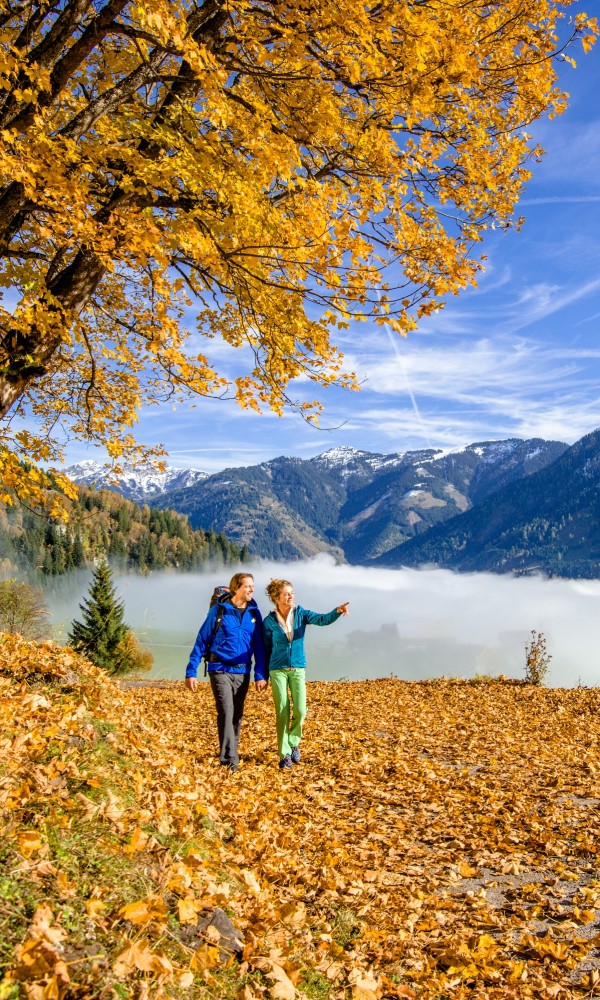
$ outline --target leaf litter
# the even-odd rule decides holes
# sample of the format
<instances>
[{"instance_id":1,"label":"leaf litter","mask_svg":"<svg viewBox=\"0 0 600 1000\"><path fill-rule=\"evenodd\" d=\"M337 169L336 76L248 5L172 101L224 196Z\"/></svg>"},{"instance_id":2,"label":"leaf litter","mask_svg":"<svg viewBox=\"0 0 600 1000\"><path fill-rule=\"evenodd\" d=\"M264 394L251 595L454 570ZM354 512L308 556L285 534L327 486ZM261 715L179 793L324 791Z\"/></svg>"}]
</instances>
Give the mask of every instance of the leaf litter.
<instances>
[{"instance_id":1,"label":"leaf litter","mask_svg":"<svg viewBox=\"0 0 600 1000\"><path fill-rule=\"evenodd\" d=\"M600 885L598 836L600 693L593 689L543 689L515 682L446 680L416 683L392 679L365 682L309 683L309 709L301 764L288 773L278 771L272 701L252 691L247 703L238 775L229 775L218 765L213 699L207 684L193 698L180 682L123 689L70 650L3 635L0 642L0 807L3 835L0 851L0 998L133 997L330 998L334 1000L562 998L600 995Z\"/></svg>"}]
</instances>

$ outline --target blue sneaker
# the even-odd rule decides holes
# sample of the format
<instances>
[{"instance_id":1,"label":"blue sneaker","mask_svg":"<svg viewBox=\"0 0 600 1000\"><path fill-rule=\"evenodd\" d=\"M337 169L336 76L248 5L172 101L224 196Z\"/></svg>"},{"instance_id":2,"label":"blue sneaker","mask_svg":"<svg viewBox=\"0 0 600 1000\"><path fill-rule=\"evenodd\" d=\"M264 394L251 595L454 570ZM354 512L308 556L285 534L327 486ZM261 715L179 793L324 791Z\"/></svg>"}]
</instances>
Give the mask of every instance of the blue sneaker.
<instances>
[{"instance_id":1,"label":"blue sneaker","mask_svg":"<svg viewBox=\"0 0 600 1000\"><path fill-rule=\"evenodd\" d=\"M301 760L301 756L300 751L298 746L293 746L291 753L291 759L294 764L298 764Z\"/></svg>"},{"instance_id":2,"label":"blue sneaker","mask_svg":"<svg viewBox=\"0 0 600 1000\"><path fill-rule=\"evenodd\" d=\"M293 768L293 764L292 757L288 754L281 758L279 762L279 767L281 770Z\"/></svg>"}]
</instances>

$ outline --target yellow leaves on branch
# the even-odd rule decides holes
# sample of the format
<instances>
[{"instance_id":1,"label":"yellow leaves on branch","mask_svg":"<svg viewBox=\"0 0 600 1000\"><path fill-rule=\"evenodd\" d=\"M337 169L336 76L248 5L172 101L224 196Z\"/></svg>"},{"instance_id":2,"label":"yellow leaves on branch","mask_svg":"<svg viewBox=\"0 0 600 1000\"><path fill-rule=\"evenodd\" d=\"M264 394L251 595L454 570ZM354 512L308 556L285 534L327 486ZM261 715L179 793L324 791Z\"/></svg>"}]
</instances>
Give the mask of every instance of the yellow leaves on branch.
<instances>
[{"instance_id":1,"label":"yellow leaves on branch","mask_svg":"<svg viewBox=\"0 0 600 1000\"><path fill-rule=\"evenodd\" d=\"M129 433L140 407L170 398L233 393L241 405L277 411L292 403L289 386L297 378L353 386L331 334L354 320L386 318L400 334L474 280L481 264L471 251L493 220L509 225L524 182L531 149L523 123L561 111L565 97L554 88L553 54L579 37L588 50L598 24L580 13L567 29L572 0L507 0L503 4L438 0L377 5L351 0L319 0L302 19L295 3L264 5L253 0L207 13L188 0L152 0L140 5L115 2L112 20L92 5L65 0L60 13L62 44L45 44L55 10L16 5L4 18L0 47L0 283L11 290L14 309L0 311L0 417L21 406L31 407L41 429L37 440L15 442L7 428L3 446L30 461L44 447L59 461L61 436L75 434L127 455L133 446ZM220 338L241 354L223 362L199 348L199 338Z\"/></svg>"}]
</instances>

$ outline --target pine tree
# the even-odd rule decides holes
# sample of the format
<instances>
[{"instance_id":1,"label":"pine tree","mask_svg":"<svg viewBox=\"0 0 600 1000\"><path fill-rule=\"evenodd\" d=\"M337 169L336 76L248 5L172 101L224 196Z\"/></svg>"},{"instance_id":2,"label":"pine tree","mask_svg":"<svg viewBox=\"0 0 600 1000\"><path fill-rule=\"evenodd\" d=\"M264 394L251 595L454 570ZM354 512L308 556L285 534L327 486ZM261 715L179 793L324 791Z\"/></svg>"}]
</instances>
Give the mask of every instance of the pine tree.
<instances>
[{"instance_id":1,"label":"pine tree","mask_svg":"<svg viewBox=\"0 0 600 1000\"><path fill-rule=\"evenodd\" d=\"M94 572L88 598L80 607L83 613L83 622L74 621L69 634L69 641L75 650L83 653L96 665L105 669L110 673L122 673L121 654L123 644L129 631L123 619L124 613L123 603L117 599L110 568L107 562L103 560Z\"/></svg>"}]
</instances>

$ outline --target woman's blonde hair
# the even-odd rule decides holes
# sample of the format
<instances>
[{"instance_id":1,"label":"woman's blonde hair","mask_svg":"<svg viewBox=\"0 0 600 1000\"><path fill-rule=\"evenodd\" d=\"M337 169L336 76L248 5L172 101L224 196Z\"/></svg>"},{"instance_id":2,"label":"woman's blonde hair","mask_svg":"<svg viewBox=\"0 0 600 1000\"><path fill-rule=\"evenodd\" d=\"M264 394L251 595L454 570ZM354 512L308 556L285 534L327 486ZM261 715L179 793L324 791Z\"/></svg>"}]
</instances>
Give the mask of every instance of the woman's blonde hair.
<instances>
[{"instance_id":1,"label":"woman's blonde hair","mask_svg":"<svg viewBox=\"0 0 600 1000\"><path fill-rule=\"evenodd\" d=\"M237 572L231 579L229 586L229 591L232 596L239 588L247 577L253 580L255 579L251 573L244 572Z\"/></svg>"},{"instance_id":2,"label":"woman's blonde hair","mask_svg":"<svg viewBox=\"0 0 600 1000\"><path fill-rule=\"evenodd\" d=\"M276 604L279 597L284 587L287 586L293 587L290 581L282 579L272 579L266 588L265 592L273 604Z\"/></svg>"}]
</instances>

